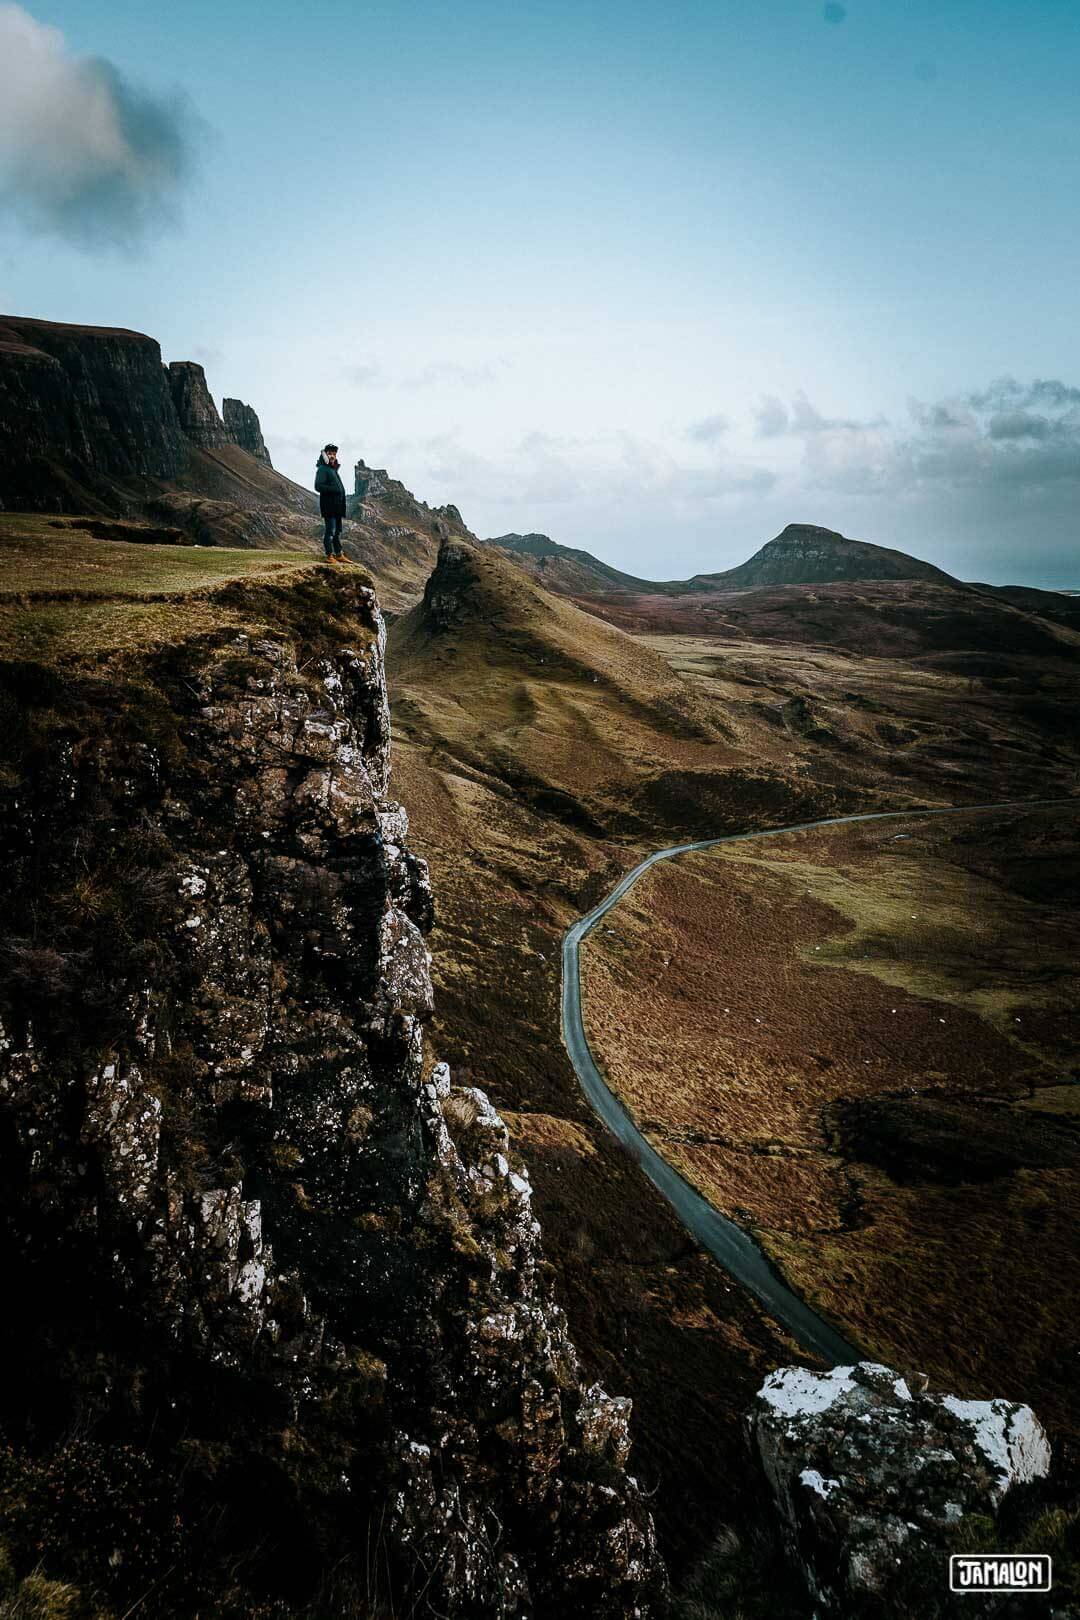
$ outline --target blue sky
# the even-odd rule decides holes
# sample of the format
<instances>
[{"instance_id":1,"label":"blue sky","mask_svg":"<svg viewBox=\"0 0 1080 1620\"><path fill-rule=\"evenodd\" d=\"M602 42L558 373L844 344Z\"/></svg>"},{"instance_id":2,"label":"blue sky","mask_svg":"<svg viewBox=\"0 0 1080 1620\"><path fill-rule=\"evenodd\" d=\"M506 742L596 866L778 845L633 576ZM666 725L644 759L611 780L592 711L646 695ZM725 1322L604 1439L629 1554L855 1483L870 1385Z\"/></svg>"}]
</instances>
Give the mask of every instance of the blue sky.
<instances>
[{"instance_id":1,"label":"blue sky","mask_svg":"<svg viewBox=\"0 0 1080 1620\"><path fill-rule=\"evenodd\" d=\"M969 578L1080 586L1075 512L1080 491L1080 332L1072 315L1078 248L1080 8L1063 0L852 0L844 6L790 0L657 6L602 0L509 7L489 1L290 5L193 1L161 14L131 0L33 0L25 9L0 3L0 82L34 98L31 119L0 116L0 309L56 319L131 326L159 337L166 357L201 359L215 394L245 397L258 409L276 465L305 482L322 441L389 469L432 503L454 500L478 534L539 529L638 572L669 576L735 563L789 521L812 521L923 555ZM82 125L101 110L85 89L87 58L105 59L100 94L119 97L131 150L118 157Z\"/></svg>"}]
</instances>

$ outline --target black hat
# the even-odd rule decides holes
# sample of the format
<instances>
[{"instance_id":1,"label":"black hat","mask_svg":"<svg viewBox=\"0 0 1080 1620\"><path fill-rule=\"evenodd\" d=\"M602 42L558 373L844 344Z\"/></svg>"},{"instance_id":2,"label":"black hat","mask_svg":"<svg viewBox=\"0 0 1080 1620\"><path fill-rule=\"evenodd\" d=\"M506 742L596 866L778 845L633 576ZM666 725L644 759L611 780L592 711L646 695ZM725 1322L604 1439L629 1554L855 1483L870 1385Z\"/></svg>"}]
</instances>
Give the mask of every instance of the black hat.
<instances>
[{"instance_id":1,"label":"black hat","mask_svg":"<svg viewBox=\"0 0 1080 1620\"><path fill-rule=\"evenodd\" d=\"M324 453L332 451L335 452L340 448L335 444L329 443L324 446Z\"/></svg>"}]
</instances>

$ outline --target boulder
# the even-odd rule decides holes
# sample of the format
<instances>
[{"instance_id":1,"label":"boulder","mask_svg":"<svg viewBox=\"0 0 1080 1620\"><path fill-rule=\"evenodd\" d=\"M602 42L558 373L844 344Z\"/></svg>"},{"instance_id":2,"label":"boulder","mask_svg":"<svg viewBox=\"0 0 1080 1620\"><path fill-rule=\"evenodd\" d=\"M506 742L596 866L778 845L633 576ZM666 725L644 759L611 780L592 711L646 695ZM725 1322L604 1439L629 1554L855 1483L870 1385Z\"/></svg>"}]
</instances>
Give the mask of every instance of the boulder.
<instances>
[{"instance_id":1,"label":"boulder","mask_svg":"<svg viewBox=\"0 0 1080 1620\"><path fill-rule=\"evenodd\" d=\"M820 1373L793 1366L773 1371L760 1389L749 1417L750 1431L780 1517L784 1538L822 1615L893 1615L907 1612L902 1592L921 1585L936 1598L945 1589L944 1558L967 1517L992 1518L1012 1488L1048 1474L1051 1448L1041 1424L1028 1406L1005 1400L969 1400L928 1392L924 1375L904 1376L880 1364L864 1362Z\"/></svg>"}]
</instances>

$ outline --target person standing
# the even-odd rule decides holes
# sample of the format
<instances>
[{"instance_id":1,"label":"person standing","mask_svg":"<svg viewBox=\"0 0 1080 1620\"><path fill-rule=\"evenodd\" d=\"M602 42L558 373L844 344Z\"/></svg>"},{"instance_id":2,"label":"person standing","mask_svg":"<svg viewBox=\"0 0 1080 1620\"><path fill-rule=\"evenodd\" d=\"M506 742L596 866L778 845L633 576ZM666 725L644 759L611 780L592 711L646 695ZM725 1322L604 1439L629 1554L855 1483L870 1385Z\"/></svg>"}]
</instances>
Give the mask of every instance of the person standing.
<instances>
[{"instance_id":1,"label":"person standing","mask_svg":"<svg viewBox=\"0 0 1080 1620\"><path fill-rule=\"evenodd\" d=\"M346 491L339 472L338 447L330 442L324 447L316 466L315 488L320 498L320 510L324 520L324 548L327 561L345 562L349 560L343 554L341 546L342 521L346 514Z\"/></svg>"}]
</instances>

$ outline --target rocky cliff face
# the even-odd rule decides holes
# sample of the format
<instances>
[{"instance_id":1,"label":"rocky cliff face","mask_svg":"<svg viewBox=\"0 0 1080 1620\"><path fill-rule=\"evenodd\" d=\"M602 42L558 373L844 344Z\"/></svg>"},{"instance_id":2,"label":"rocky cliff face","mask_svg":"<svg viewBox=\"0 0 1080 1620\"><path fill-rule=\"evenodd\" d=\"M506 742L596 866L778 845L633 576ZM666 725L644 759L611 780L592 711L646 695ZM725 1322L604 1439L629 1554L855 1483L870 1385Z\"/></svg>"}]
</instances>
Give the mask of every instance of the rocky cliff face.
<instances>
[{"instance_id":1,"label":"rocky cliff face","mask_svg":"<svg viewBox=\"0 0 1080 1620\"><path fill-rule=\"evenodd\" d=\"M172 361L168 368L170 390L180 427L188 441L199 448L208 449L220 447L230 440L208 388L204 368L198 363L186 361Z\"/></svg>"},{"instance_id":2,"label":"rocky cliff face","mask_svg":"<svg viewBox=\"0 0 1080 1620\"><path fill-rule=\"evenodd\" d=\"M69 485L81 479L95 489L116 478L149 477L165 479L176 476L185 464L186 446L163 370L159 345L150 338L127 330L78 327L39 321L0 317L0 506L36 510L65 510Z\"/></svg>"},{"instance_id":3,"label":"rocky cliff face","mask_svg":"<svg viewBox=\"0 0 1080 1620\"><path fill-rule=\"evenodd\" d=\"M223 418L225 431L229 440L266 465L273 465L263 437L259 417L252 407L236 399L226 398L223 402Z\"/></svg>"},{"instance_id":4,"label":"rocky cliff face","mask_svg":"<svg viewBox=\"0 0 1080 1620\"><path fill-rule=\"evenodd\" d=\"M527 1173L482 1092L460 1089L425 1049L423 1027L433 1002L424 934L433 916L425 866L409 852L407 814L389 797L390 739L379 606L364 585L312 577L308 583L251 592L252 635L210 631L155 657L69 672L3 665L2 701L14 747L0 784L0 845L10 875L2 944L6 980L0 1002L0 1256L6 1291L0 1338L8 1373L0 1394L8 1546L27 1570L42 1559L125 1606L154 1582L156 1614L338 1614L647 1615L663 1582L648 1513L627 1470L628 1408L584 1377L544 1265Z\"/></svg>"}]
</instances>

